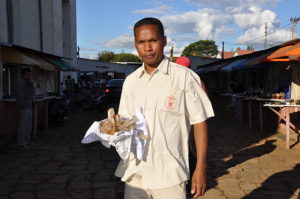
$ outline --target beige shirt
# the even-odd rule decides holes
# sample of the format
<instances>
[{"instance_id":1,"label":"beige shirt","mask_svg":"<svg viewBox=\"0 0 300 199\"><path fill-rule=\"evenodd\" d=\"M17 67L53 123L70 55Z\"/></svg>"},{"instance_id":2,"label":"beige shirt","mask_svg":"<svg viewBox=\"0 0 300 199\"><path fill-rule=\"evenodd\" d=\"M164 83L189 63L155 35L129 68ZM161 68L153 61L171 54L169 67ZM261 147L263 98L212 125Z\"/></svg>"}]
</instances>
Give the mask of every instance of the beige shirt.
<instances>
[{"instance_id":1,"label":"beige shirt","mask_svg":"<svg viewBox=\"0 0 300 199\"><path fill-rule=\"evenodd\" d=\"M116 176L121 177L121 181L127 181L135 174L141 175L143 186L150 189L159 189L168 187L179 184L189 179L188 150L188 140L191 124L199 123L214 115L210 101L204 91L202 91L200 78L192 70L174 63L165 58L157 68L153 71L151 75L146 72L143 65L127 77L124 83L120 104L119 111L121 115L129 117L133 116L135 111L138 106L142 107L142 111L146 119L149 128L150 138L144 154L144 161L138 161L135 157L133 153L131 153L128 161L124 162L121 160L116 171Z\"/></svg>"}]
</instances>

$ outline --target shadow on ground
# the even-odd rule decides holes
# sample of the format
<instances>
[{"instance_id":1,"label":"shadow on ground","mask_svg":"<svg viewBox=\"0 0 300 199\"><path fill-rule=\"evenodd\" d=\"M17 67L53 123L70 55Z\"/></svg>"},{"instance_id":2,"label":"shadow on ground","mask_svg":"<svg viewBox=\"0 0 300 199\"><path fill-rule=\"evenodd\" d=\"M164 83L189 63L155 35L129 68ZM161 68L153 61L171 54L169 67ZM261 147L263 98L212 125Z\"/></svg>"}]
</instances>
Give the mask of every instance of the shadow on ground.
<instances>
[{"instance_id":1,"label":"shadow on ground","mask_svg":"<svg viewBox=\"0 0 300 199\"><path fill-rule=\"evenodd\" d=\"M270 196L274 196L271 198L291 198L292 196L295 198L300 196L300 164L298 164L291 170L289 170L277 173L268 178L260 187L254 190L249 194L244 197L243 198L243 199L258 198L267 198Z\"/></svg>"},{"instance_id":2,"label":"shadow on ground","mask_svg":"<svg viewBox=\"0 0 300 199\"><path fill-rule=\"evenodd\" d=\"M80 143L86 131L93 121L102 119L106 116L95 111L87 111L89 112L78 111L76 114L72 115L68 121L63 125L59 127L49 129L46 131L39 131L37 139L31 150L21 150L16 147L15 141L10 141L0 147L0 157L1 161L0 168L0 198L27 199L66 199L70 198L75 199L119 199L123 198L123 184L120 180L114 176L115 169L119 161L119 157L113 148L109 149L103 147L101 143L95 143L84 145Z\"/></svg>"}]
</instances>

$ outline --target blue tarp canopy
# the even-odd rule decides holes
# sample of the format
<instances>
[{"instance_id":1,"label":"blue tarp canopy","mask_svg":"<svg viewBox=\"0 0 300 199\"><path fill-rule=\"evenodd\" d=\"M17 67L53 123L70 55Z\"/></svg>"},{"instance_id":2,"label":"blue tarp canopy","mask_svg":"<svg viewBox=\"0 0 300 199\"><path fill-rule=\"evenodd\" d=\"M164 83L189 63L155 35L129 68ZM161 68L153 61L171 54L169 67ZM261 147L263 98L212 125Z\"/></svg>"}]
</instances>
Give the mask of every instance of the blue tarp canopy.
<instances>
[{"instance_id":1,"label":"blue tarp canopy","mask_svg":"<svg viewBox=\"0 0 300 199\"><path fill-rule=\"evenodd\" d=\"M263 64L257 64L253 65L238 65L233 67L232 69L233 71L236 70L241 70L252 69L256 69L260 68L264 66Z\"/></svg>"},{"instance_id":2,"label":"blue tarp canopy","mask_svg":"<svg viewBox=\"0 0 300 199\"><path fill-rule=\"evenodd\" d=\"M245 59L239 59L231 63L232 64L227 65L221 69L221 71L226 72L228 72L238 70L252 69L256 69L259 68L264 67L264 65L261 61L275 50L270 50L272 51L265 52L261 54L257 55L253 57L243 58Z\"/></svg>"},{"instance_id":3,"label":"blue tarp canopy","mask_svg":"<svg viewBox=\"0 0 300 199\"><path fill-rule=\"evenodd\" d=\"M197 73L201 73L212 72L217 71L224 66L232 62L233 61L227 61L229 60L221 62L214 64L212 64L208 66L200 68L195 71Z\"/></svg>"},{"instance_id":4,"label":"blue tarp canopy","mask_svg":"<svg viewBox=\"0 0 300 199\"><path fill-rule=\"evenodd\" d=\"M244 65L252 58L243 58L245 59L240 59L236 60L229 64L221 68L220 71L225 72L230 72L235 69L242 69L242 68L247 65Z\"/></svg>"}]
</instances>

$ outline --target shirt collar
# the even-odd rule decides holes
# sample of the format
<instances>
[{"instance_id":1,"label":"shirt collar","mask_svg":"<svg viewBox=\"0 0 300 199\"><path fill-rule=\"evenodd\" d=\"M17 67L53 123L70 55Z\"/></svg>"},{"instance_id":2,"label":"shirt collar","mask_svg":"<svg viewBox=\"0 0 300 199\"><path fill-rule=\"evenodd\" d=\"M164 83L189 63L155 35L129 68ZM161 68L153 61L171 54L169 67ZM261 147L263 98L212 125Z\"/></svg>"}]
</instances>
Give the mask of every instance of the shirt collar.
<instances>
[{"instance_id":1,"label":"shirt collar","mask_svg":"<svg viewBox=\"0 0 300 199\"><path fill-rule=\"evenodd\" d=\"M166 57L164 57L164 58L159 65L153 72L154 73L156 72L154 71L160 72L164 74L168 74L169 66L169 59ZM143 64L139 69L138 74L137 72L137 77L141 78L145 73L147 73L145 69L144 62Z\"/></svg>"}]
</instances>

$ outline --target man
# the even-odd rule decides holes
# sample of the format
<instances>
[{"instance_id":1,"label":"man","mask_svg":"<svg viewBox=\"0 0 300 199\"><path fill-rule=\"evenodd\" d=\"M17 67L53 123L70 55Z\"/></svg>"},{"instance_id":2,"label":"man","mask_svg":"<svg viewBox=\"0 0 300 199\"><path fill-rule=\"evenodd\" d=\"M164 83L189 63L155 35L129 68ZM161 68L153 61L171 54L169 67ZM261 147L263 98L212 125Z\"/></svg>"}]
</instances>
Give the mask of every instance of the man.
<instances>
[{"instance_id":1,"label":"man","mask_svg":"<svg viewBox=\"0 0 300 199\"><path fill-rule=\"evenodd\" d=\"M67 97L73 99L74 95L75 88L74 83L74 82L69 74L67 77L67 80L65 82L66 87L66 91Z\"/></svg>"},{"instance_id":2,"label":"man","mask_svg":"<svg viewBox=\"0 0 300 199\"><path fill-rule=\"evenodd\" d=\"M182 199L186 198L185 184L189 178L188 151L188 141L190 124L194 125L197 150L197 163L195 171L192 178L192 194L197 197L205 193L206 179L205 173L206 165L207 141L207 130L205 120L214 115L210 102L206 95L201 88L201 84L200 80L190 69L183 67L171 62L164 56L163 52L167 41L165 36L163 27L160 21L154 18L144 18L136 23L134 27L135 46L139 55L143 61L143 66L138 69L127 77L124 83L120 104L119 113L126 117L131 117L134 113L137 107L141 107L149 128L150 138L144 154L143 161L137 160L132 152L130 155L129 160L125 162L121 160L115 174L120 177L122 181L125 181L125 199Z\"/></svg>"},{"instance_id":3,"label":"man","mask_svg":"<svg viewBox=\"0 0 300 199\"><path fill-rule=\"evenodd\" d=\"M18 83L16 100L18 107L20 115L20 119L18 133L17 137L18 145L23 148L25 149L29 149L31 144L32 119L32 105L34 92L34 88L33 84L31 80L31 70L28 68L23 68L21 71L21 78L19 82Z\"/></svg>"}]
</instances>

